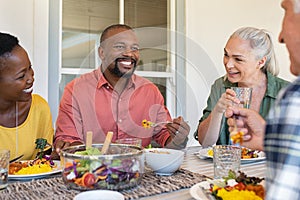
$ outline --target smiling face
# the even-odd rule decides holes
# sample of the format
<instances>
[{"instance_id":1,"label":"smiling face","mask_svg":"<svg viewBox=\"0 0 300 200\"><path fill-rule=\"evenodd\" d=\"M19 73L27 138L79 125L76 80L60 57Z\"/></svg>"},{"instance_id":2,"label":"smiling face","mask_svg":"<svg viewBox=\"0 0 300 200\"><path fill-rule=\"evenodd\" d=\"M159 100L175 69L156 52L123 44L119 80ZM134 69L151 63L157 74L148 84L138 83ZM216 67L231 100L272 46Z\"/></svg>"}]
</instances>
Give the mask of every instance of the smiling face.
<instances>
[{"instance_id":1,"label":"smiling face","mask_svg":"<svg viewBox=\"0 0 300 200\"><path fill-rule=\"evenodd\" d=\"M235 83L240 83L244 85L251 85L262 73L261 69L264 65L265 61L265 58L261 59L262 60L257 59L250 45L250 41L241 39L241 38L234 36L229 39L224 49L224 54L223 61L225 68L227 72L227 77L230 82Z\"/></svg>"},{"instance_id":2,"label":"smiling face","mask_svg":"<svg viewBox=\"0 0 300 200\"><path fill-rule=\"evenodd\" d=\"M132 30L128 30L123 28L116 28L109 31L106 38L99 48L99 55L102 61L102 67L104 71L107 68L110 73L117 77L130 77L134 72L136 68L136 64L138 63L139 59L139 47L137 38L135 34Z\"/></svg>"},{"instance_id":3,"label":"smiling face","mask_svg":"<svg viewBox=\"0 0 300 200\"><path fill-rule=\"evenodd\" d=\"M5 101L29 101L31 98L31 94L33 89L34 75L33 69L32 69L30 61L26 52L23 48L19 46L15 46L11 52L4 57L0 57L0 59L4 59L4 65L0 72L0 98Z\"/></svg>"},{"instance_id":4,"label":"smiling face","mask_svg":"<svg viewBox=\"0 0 300 200\"><path fill-rule=\"evenodd\" d=\"M289 53L290 59L290 69L291 73L297 76L300 75L300 53L299 55L300 49L300 10L297 11L297 10L293 8L300 7L300 2L299 0L293 1L295 0L283 0L281 5L284 10L285 10L285 14L283 19L282 28L281 32L279 36L279 40L281 43L285 43Z\"/></svg>"}]
</instances>

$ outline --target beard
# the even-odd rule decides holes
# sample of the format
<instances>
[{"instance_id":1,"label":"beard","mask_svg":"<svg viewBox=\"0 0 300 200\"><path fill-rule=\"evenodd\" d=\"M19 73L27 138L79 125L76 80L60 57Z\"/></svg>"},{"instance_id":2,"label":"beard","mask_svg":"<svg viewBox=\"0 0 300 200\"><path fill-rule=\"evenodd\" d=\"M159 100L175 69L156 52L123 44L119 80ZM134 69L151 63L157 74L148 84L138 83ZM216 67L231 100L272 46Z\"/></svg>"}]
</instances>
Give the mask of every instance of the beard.
<instances>
[{"instance_id":1,"label":"beard","mask_svg":"<svg viewBox=\"0 0 300 200\"><path fill-rule=\"evenodd\" d=\"M130 78L133 74L136 68L136 60L135 60L131 58L117 58L115 61L115 63L114 68L108 68L111 73L121 78L121 77L126 78ZM128 72L121 72L119 68L118 63L122 60L129 60L133 63L134 67L133 65L133 70L132 70Z\"/></svg>"}]
</instances>

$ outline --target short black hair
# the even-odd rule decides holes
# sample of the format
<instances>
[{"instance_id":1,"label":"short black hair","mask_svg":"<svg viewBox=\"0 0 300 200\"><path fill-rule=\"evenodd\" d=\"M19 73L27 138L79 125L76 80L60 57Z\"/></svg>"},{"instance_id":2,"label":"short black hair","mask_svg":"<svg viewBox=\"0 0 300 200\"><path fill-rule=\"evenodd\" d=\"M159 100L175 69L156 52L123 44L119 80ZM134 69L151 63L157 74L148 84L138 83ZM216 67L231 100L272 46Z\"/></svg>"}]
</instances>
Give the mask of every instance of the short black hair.
<instances>
[{"instance_id":1,"label":"short black hair","mask_svg":"<svg viewBox=\"0 0 300 200\"><path fill-rule=\"evenodd\" d=\"M14 47L19 45L19 41L18 38L7 33L4 33L0 32L0 56L1 58L4 54L9 53L13 50Z\"/></svg>"},{"instance_id":2,"label":"short black hair","mask_svg":"<svg viewBox=\"0 0 300 200\"><path fill-rule=\"evenodd\" d=\"M7 33L4 33L0 32L0 70L2 69L5 64L5 58L7 58L10 54L13 49L17 46L20 46L18 38Z\"/></svg>"},{"instance_id":3,"label":"short black hair","mask_svg":"<svg viewBox=\"0 0 300 200\"><path fill-rule=\"evenodd\" d=\"M114 24L112 25L111 25L106 28L105 29L102 33L100 39L100 45L106 38L107 40L107 36L110 31L116 29L121 29L130 30L134 30L131 27L125 24Z\"/></svg>"}]
</instances>

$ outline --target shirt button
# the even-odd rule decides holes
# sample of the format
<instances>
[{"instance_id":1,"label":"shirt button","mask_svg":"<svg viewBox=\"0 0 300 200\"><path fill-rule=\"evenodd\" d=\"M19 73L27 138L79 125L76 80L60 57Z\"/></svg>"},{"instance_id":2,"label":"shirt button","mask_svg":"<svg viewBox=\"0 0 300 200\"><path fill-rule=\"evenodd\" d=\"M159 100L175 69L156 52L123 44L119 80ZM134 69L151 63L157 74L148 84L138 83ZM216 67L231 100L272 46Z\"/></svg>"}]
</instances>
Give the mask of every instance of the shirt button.
<instances>
[{"instance_id":1,"label":"shirt button","mask_svg":"<svg viewBox=\"0 0 300 200\"><path fill-rule=\"evenodd\" d=\"M122 121L122 119L119 119L119 123L123 122Z\"/></svg>"},{"instance_id":2,"label":"shirt button","mask_svg":"<svg viewBox=\"0 0 300 200\"><path fill-rule=\"evenodd\" d=\"M109 89L109 86L106 86L107 89Z\"/></svg>"}]
</instances>

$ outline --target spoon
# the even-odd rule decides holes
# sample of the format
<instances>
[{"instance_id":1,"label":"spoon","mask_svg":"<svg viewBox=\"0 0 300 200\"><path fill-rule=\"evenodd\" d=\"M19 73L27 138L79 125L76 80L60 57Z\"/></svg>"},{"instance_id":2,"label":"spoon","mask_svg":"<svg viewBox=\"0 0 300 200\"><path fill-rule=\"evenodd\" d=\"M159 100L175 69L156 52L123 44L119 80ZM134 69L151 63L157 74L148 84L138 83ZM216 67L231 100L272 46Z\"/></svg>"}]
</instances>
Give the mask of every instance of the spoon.
<instances>
[{"instance_id":1,"label":"spoon","mask_svg":"<svg viewBox=\"0 0 300 200\"><path fill-rule=\"evenodd\" d=\"M9 161L9 163L12 163L18 160L24 156L24 154L21 155Z\"/></svg>"},{"instance_id":2,"label":"spoon","mask_svg":"<svg viewBox=\"0 0 300 200\"><path fill-rule=\"evenodd\" d=\"M93 132L92 131L88 131L86 137L86 149L92 147L92 142Z\"/></svg>"},{"instance_id":3,"label":"spoon","mask_svg":"<svg viewBox=\"0 0 300 200\"><path fill-rule=\"evenodd\" d=\"M101 154L103 155L107 153L109 146L111 142L113 136L113 132L111 132L109 131L106 136L103 146L101 150Z\"/></svg>"}]
</instances>

